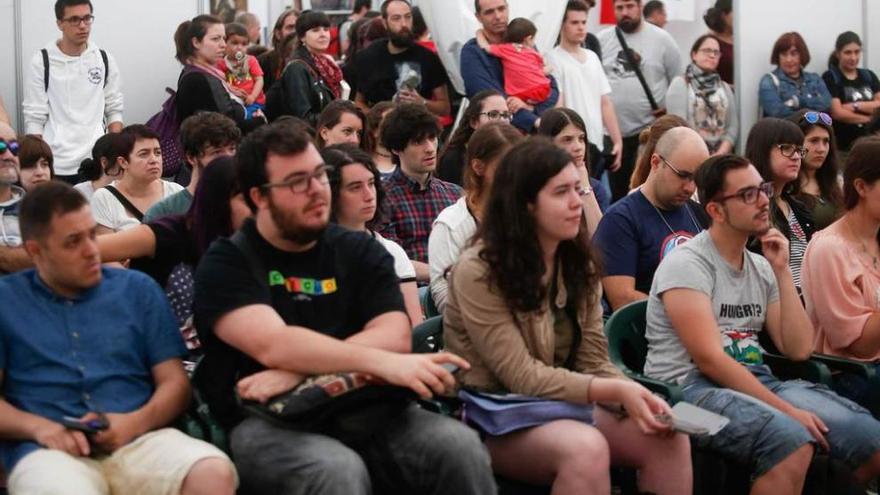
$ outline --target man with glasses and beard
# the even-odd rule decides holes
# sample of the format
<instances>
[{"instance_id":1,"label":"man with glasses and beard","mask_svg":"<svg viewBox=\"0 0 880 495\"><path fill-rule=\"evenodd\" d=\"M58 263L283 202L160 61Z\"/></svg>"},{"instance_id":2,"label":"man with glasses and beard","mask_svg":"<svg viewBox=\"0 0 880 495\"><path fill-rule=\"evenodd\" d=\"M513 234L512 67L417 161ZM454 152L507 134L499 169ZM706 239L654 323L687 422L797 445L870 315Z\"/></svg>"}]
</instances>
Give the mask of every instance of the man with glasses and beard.
<instances>
[{"instance_id":1,"label":"man with glasses and beard","mask_svg":"<svg viewBox=\"0 0 880 495\"><path fill-rule=\"evenodd\" d=\"M669 33L650 23L643 21L640 0L613 0L614 12L618 25L603 30L597 35L601 44L602 62L611 87L611 99L616 110L623 143L621 166L609 175L613 202L628 194L630 178L637 156L640 132L647 127L658 117L665 114L665 96L670 82L684 71L678 46ZM653 107L647 95L645 85L658 108ZM628 57L619 38L624 40L630 51ZM643 77L645 86L640 81L637 68Z\"/></svg>"},{"instance_id":2,"label":"man with glasses and beard","mask_svg":"<svg viewBox=\"0 0 880 495\"><path fill-rule=\"evenodd\" d=\"M19 229L18 212L19 205L25 194L24 189L15 185L19 180L19 164L18 157L19 145L15 131L7 123L0 122L0 273L17 271L32 266L32 262L22 246L22 242Z\"/></svg>"},{"instance_id":3,"label":"man with glasses and beard","mask_svg":"<svg viewBox=\"0 0 880 495\"><path fill-rule=\"evenodd\" d=\"M669 254L657 268L647 305L647 328L648 352L644 371L650 377L680 384L686 401L728 417L732 421L715 436L700 439L701 445L723 456L754 467L751 494L800 494L814 451L819 448L850 466L856 479L865 483L880 474L880 424L866 409L820 385L800 380L784 381L776 377L764 363L758 332L767 331L770 339L783 354L794 360L806 360L812 352L815 332L799 298L788 262L789 242L779 231L770 228L769 206L774 190L747 159L732 155L721 155L705 161L695 175L700 201L710 219L710 227ZM764 257L746 250L746 243L753 235L761 241Z\"/></svg>"},{"instance_id":4,"label":"man with glasses and beard","mask_svg":"<svg viewBox=\"0 0 880 495\"><path fill-rule=\"evenodd\" d=\"M381 16L388 33L387 41L377 41L359 53L355 62L357 70L357 92L355 101L365 112L376 103L390 100L422 104L435 115L444 116L450 114L450 104L447 89L447 75L438 56L429 50L416 43L417 39L412 29L413 21L411 4L406 0L385 0L381 6Z\"/></svg>"},{"instance_id":5,"label":"man with glasses and beard","mask_svg":"<svg viewBox=\"0 0 880 495\"><path fill-rule=\"evenodd\" d=\"M61 32L61 38L48 44L33 56L24 76L25 83L23 109L25 128L24 133L40 135L52 149L54 159L55 179L62 180L73 185L78 183L78 168L83 159L89 157L92 147L98 138L108 132L120 132L123 127L123 104L122 83L118 66L114 58L89 41L92 26L95 19L91 2L87 0L56 0L54 8L57 26Z\"/></svg>"},{"instance_id":6,"label":"man with glasses and beard","mask_svg":"<svg viewBox=\"0 0 880 495\"><path fill-rule=\"evenodd\" d=\"M235 398L261 402L293 389L309 376L355 371L390 384L408 388L425 398L453 390L456 380L442 364L449 363L466 370L468 363L452 354L410 354L412 336L391 254L368 234L329 224L331 195L327 167L306 132L280 121L256 130L242 141L236 156L240 188L255 215L230 239L218 239L201 259L195 278L195 320L205 351L199 388L220 422L231 429L230 444L244 491L250 493L301 494L433 493L438 494L483 494L495 492L488 454L475 433L462 423L406 403L369 423L358 421L358 431L368 432L368 441L353 441L330 424L281 426L261 416L244 417ZM383 398L370 405L356 405L355 415L375 410L374 406L398 404Z\"/></svg>"}]
</instances>

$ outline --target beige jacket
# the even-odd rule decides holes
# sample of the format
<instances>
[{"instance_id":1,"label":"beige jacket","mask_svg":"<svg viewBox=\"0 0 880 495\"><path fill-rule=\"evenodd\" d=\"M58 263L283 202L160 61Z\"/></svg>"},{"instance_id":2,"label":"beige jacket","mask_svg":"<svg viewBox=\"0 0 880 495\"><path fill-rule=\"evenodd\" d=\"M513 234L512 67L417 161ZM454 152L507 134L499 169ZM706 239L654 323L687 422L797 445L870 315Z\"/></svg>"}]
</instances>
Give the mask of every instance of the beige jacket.
<instances>
[{"instance_id":1,"label":"beige jacket","mask_svg":"<svg viewBox=\"0 0 880 495\"><path fill-rule=\"evenodd\" d=\"M575 371L554 366L554 332L553 319L548 300L539 311L525 314L511 312L498 289L487 284L488 265L477 256L483 244L478 243L463 252L450 277L447 305L444 312L444 341L446 350L461 356L471 364L471 369L457 374L460 384L466 387L487 392L507 392L584 404L590 402L590 384L594 377L626 378L622 372L610 362L603 327L600 287L596 287L596 298L581 301L577 308L578 322L582 335L581 344L576 354ZM567 293L560 274L557 282L558 294L553 303L562 308L566 305Z\"/></svg>"}]
</instances>

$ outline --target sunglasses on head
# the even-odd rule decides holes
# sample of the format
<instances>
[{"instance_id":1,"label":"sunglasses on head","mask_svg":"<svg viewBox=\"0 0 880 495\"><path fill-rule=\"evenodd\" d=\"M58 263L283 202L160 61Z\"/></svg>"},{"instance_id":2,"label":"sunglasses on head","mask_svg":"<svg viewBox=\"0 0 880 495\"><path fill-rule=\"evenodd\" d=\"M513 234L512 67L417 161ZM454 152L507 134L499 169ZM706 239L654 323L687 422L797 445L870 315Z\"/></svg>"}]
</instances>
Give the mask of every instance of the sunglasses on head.
<instances>
[{"instance_id":1,"label":"sunglasses on head","mask_svg":"<svg viewBox=\"0 0 880 495\"><path fill-rule=\"evenodd\" d=\"M19 145L18 141L13 139L8 141L4 139L0 138L0 153L6 152L7 148L13 156L17 156L19 149Z\"/></svg>"},{"instance_id":2,"label":"sunglasses on head","mask_svg":"<svg viewBox=\"0 0 880 495\"><path fill-rule=\"evenodd\" d=\"M825 125L830 126L832 125L832 120L831 116L824 112L808 111L803 115L803 119L810 124L817 124L821 120Z\"/></svg>"}]
</instances>

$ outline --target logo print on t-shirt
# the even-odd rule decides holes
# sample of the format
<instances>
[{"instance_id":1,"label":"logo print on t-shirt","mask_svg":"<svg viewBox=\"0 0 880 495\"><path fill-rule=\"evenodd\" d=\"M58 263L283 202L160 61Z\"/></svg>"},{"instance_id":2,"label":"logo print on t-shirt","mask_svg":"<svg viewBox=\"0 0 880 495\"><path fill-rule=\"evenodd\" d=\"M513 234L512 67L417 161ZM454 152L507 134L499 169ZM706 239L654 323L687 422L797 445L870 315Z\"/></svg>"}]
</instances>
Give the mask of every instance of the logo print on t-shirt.
<instances>
[{"instance_id":1,"label":"logo print on t-shirt","mask_svg":"<svg viewBox=\"0 0 880 495\"><path fill-rule=\"evenodd\" d=\"M632 77L636 77L635 68L629 61L622 48L618 53L614 63L611 68L611 72L620 79ZM640 66L642 66L642 57L638 52L631 48L630 47L630 52L632 55L634 62Z\"/></svg>"},{"instance_id":2,"label":"logo print on t-shirt","mask_svg":"<svg viewBox=\"0 0 880 495\"><path fill-rule=\"evenodd\" d=\"M677 247L683 244L694 237L694 234L681 230L667 236L661 243L659 252L661 261L673 250Z\"/></svg>"},{"instance_id":3,"label":"logo print on t-shirt","mask_svg":"<svg viewBox=\"0 0 880 495\"><path fill-rule=\"evenodd\" d=\"M321 280L309 278L291 277L286 278L280 273L274 270L269 272L269 287L284 286L288 292L296 294L315 295L327 295L337 292L337 283L335 278Z\"/></svg>"},{"instance_id":4,"label":"logo print on t-shirt","mask_svg":"<svg viewBox=\"0 0 880 495\"><path fill-rule=\"evenodd\" d=\"M758 341L756 329L746 328L738 329L722 330L722 344L725 352L736 360L737 362L745 364L763 364L762 352Z\"/></svg>"},{"instance_id":5,"label":"logo print on t-shirt","mask_svg":"<svg viewBox=\"0 0 880 495\"><path fill-rule=\"evenodd\" d=\"M91 83L96 85L101 83L103 79L103 69L99 67L94 67L89 69L88 74L88 78Z\"/></svg>"}]
</instances>

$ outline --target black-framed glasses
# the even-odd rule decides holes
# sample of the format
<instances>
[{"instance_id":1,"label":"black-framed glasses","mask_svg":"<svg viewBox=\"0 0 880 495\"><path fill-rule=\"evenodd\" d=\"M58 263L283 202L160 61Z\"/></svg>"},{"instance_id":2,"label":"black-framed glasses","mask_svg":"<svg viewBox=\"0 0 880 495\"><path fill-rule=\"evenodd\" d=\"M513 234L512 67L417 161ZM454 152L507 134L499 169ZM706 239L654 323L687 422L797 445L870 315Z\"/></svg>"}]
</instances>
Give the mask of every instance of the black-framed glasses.
<instances>
[{"instance_id":1,"label":"black-framed glasses","mask_svg":"<svg viewBox=\"0 0 880 495\"><path fill-rule=\"evenodd\" d=\"M807 151L806 147L800 145L790 144L777 144L776 146L780 151L783 156L789 158L795 158L795 154L798 158L802 158L806 155Z\"/></svg>"},{"instance_id":2,"label":"black-framed glasses","mask_svg":"<svg viewBox=\"0 0 880 495\"><path fill-rule=\"evenodd\" d=\"M314 172L310 173L305 172L297 174L293 177L285 181L274 183L268 183L261 185L261 189L266 190L277 187L287 187L293 193L297 194L309 191L313 180L317 181L321 185L327 185L329 182L329 176L328 174L332 167L323 163Z\"/></svg>"},{"instance_id":3,"label":"black-framed glasses","mask_svg":"<svg viewBox=\"0 0 880 495\"><path fill-rule=\"evenodd\" d=\"M91 15L84 16L71 16L60 20L73 26L77 26L81 24L90 25L94 22L95 16Z\"/></svg>"},{"instance_id":4,"label":"black-framed glasses","mask_svg":"<svg viewBox=\"0 0 880 495\"><path fill-rule=\"evenodd\" d=\"M8 150L13 156L18 156L18 151L19 153L20 146L17 140L13 139L8 141L4 139L0 138L0 154Z\"/></svg>"},{"instance_id":5,"label":"black-framed glasses","mask_svg":"<svg viewBox=\"0 0 880 495\"><path fill-rule=\"evenodd\" d=\"M828 114L824 112L809 111L804 113L803 118L807 123L812 124L817 124L821 120L826 126L831 126L833 122L832 117Z\"/></svg>"},{"instance_id":6,"label":"black-framed glasses","mask_svg":"<svg viewBox=\"0 0 880 495\"><path fill-rule=\"evenodd\" d=\"M764 193L768 199L774 198L774 191L772 182L765 182L757 186L748 187L729 195L720 197L712 201L721 202L734 198L739 198L746 204L754 204L757 200L760 193Z\"/></svg>"},{"instance_id":7,"label":"black-framed glasses","mask_svg":"<svg viewBox=\"0 0 880 495\"><path fill-rule=\"evenodd\" d=\"M685 172L681 171L674 166L663 156L658 154L657 155L670 170L672 170L675 175L682 180L690 182L691 181L695 181L695 175L690 172Z\"/></svg>"},{"instance_id":8,"label":"black-framed glasses","mask_svg":"<svg viewBox=\"0 0 880 495\"><path fill-rule=\"evenodd\" d=\"M483 115L487 116L491 120L496 120L503 119L508 121L512 119L513 114L507 111L503 111L491 110L493 111L483 112L479 113L479 115Z\"/></svg>"}]
</instances>

